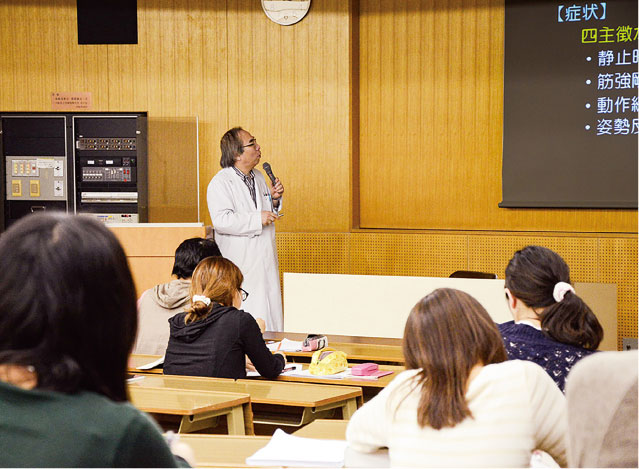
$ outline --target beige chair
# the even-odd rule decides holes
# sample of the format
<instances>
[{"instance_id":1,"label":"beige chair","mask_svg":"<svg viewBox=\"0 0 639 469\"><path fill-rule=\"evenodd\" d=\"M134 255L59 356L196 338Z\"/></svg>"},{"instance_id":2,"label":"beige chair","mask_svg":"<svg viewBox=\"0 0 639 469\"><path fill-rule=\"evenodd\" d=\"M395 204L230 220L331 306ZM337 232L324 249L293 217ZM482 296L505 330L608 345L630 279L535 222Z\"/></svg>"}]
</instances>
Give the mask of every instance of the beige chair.
<instances>
[{"instance_id":1,"label":"beige chair","mask_svg":"<svg viewBox=\"0 0 639 469\"><path fill-rule=\"evenodd\" d=\"M585 358L574 366L567 378L566 393L568 412L568 467L638 467L638 352L634 351L597 353Z\"/></svg>"}]
</instances>

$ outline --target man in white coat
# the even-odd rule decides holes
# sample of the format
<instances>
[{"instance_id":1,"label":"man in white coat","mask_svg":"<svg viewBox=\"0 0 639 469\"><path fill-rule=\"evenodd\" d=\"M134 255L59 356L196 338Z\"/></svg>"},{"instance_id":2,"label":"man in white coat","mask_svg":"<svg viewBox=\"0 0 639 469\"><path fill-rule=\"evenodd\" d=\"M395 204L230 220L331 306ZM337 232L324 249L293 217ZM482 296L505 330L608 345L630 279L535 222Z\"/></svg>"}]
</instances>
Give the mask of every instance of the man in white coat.
<instances>
[{"instance_id":1,"label":"man in white coat","mask_svg":"<svg viewBox=\"0 0 639 469\"><path fill-rule=\"evenodd\" d=\"M262 173L254 169L261 159L260 146L251 134L240 127L236 127L226 132L220 141L222 154L220 162L223 169L218 172L209 183L207 191L207 202L215 233L215 240L223 256L237 265L244 276L242 287L249 294L242 304L242 309L257 318L263 318L267 331L283 331L282 305L274 223L279 217L284 189L279 179L269 188Z\"/></svg>"}]
</instances>

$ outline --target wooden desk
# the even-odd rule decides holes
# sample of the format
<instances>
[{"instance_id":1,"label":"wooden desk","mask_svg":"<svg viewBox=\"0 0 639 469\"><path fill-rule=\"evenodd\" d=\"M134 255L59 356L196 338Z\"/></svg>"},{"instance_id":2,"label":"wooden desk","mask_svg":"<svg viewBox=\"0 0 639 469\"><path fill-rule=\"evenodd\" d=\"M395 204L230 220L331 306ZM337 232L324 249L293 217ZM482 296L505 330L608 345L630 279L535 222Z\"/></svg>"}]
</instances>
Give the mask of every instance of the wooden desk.
<instances>
[{"instance_id":1,"label":"wooden desk","mask_svg":"<svg viewBox=\"0 0 639 469\"><path fill-rule=\"evenodd\" d=\"M362 391L360 387L334 386L323 384L305 384L251 379L237 380L218 378L194 377L166 375L147 375L141 380L130 384L130 389L137 387L148 387L178 390L207 391L248 394L251 400L253 412L253 422L274 425L299 426L306 424L318 418L326 417L332 414L334 409L341 409L342 419L349 419L362 401ZM291 415L291 408L295 408L295 412ZM299 407L302 411L300 418Z\"/></svg>"},{"instance_id":2,"label":"wooden desk","mask_svg":"<svg viewBox=\"0 0 639 469\"><path fill-rule=\"evenodd\" d=\"M339 420L330 420L320 419L312 422L300 429L294 432L294 435L300 437L322 439L346 439L346 429L349 421Z\"/></svg>"},{"instance_id":3,"label":"wooden desk","mask_svg":"<svg viewBox=\"0 0 639 469\"><path fill-rule=\"evenodd\" d=\"M163 368L159 367L147 370L141 370L136 367L138 367L152 362L160 358L160 355L130 354L128 362L128 370L130 373L145 374L163 374Z\"/></svg>"},{"instance_id":4,"label":"wooden desk","mask_svg":"<svg viewBox=\"0 0 639 469\"><path fill-rule=\"evenodd\" d=\"M197 467L247 467L246 458L252 456L255 452L267 445L271 437L249 436L235 436L189 434L180 436L180 440L190 446L193 450ZM389 467L388 450L382 450L371 454L359 453L347 447L345 458L345 467Z\"/></svg>"},{"instance_id":5,"label":"wooden desk","mask_svg":"<svg viewBox=\"0 0 639 469\"><path fill-rule=\"evenodd\" d=\"M318 376L304 377L281 375L276 378L277 381L285 381L303 383L315 383L345 386L357 386L362 388L364 392L367 390L374 390L377 392L386 386L401 372L405 370L405 366L384 365L380 365L378 369L393 371L393 373L374 380L369 380L352 378L344 379L329 379ZM308 369L308 365L304 364L304 369Z\"/></svg>"},{"instance_id":6,"label":"wooden desk","mask_svg":"<svg viewBox=\"0 0 639 469\"><path fill-rule=\"evenodd\" d=\"M142 387L133 383L128 386L129 394L133 405L143 411L151 413L182 416L179 432L184 433L196 431L213 426L218 416L226 416L229 433L237 435L252 434L252 420L249 394L228 393L208 391L196 391L184 390L177 392L173 389L146 387Z\"/></svg>"},{"instance_id":7,"label":"wooden desk","mask_svg":"<svg viewBox=\"0 0 639 469\"><path fill-rule=\"evenodd\" d=\"M238 436L214 435L188 434L190 435L180 435L180 440L190 446L193 450L197 467L251 467L246 465L246 458L252 455L258 450L264 447L270 441L270 437L264 436Z\"/></svg>"},{"instance_id":8,"label":"wooden desk","mask_svg":"<svg viewBox=\"0 0 639 469\"><path fill-rule=\"evenodd\" d=\"M304 383L332 384L337 384L345 386L353 386L365 388L383 388L400 372L404 370L404 366L382 364L379 369L394 371L394 373L373 381L367 380L348 379L340 380L333 380L317 377L311 377L307 378L287 376L281 375L275 380ZM129 373L142 374L162 375L162 368L157 368L150 370L140 370L135 367L137 366L148 363L160 357L156 355L146 355L132 354L129 359ZM344 344L352 346L353 351L359 347L365 347L365 345L355 344ZM304 356L303 354L310 356L311 352L293 352L300 356ZM219 378L203 378L206 379L221 379ZM304 365L305 370L309 365ZM247 381L254 381L252 378ZM236 380L240 382L245 380Z\"/></svg>"}]
</instances>

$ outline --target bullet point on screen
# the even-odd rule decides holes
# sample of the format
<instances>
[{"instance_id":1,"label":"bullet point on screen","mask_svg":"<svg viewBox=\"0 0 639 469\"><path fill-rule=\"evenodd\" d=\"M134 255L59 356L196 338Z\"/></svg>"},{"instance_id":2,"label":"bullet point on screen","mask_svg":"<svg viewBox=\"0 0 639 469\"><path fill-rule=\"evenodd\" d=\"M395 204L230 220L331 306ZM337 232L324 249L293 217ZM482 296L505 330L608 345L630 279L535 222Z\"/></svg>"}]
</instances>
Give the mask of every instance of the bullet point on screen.
<instances>
[{"instance_id":1,"label":"bullet point on screen","mask_svg":"<svg viewBox=\"0 0 639 469\"><path fill-rule=\"evenodd\" d=\"M590 103L586 103L585 106L588 110L591 106L591 104Z\"/></svg>"},{"instance_id":2,"label":"bullet point on screen","mask_svg":"<svg viewBox=\"0 0 639 469\"><path fill-rule=\"evenodd\" d=\"M591 126L590 128L590 125L586 125L585 128L586 130L590 130Z\"/></svg>"},{"instance_id":3,"label":"bullet point on screen","mask_svg":"<svg viewBox=\"0 0 639 469\"><path fill-rule=\"evenodd\" d=\"M591 84L591 80L589 79L587 79L586 82L586 84L590 85Z\"/></svg>"},{"instance_id":4,"label":"bullet point on screen","mask_svg":"<svg viewBox=\"0 0 639 469\"><path fill-rule=\"evenodd\" d=\"M587 61L591 61L593 59L589 56L587 57L586 58Z\"/></svg>"}]
</instances>

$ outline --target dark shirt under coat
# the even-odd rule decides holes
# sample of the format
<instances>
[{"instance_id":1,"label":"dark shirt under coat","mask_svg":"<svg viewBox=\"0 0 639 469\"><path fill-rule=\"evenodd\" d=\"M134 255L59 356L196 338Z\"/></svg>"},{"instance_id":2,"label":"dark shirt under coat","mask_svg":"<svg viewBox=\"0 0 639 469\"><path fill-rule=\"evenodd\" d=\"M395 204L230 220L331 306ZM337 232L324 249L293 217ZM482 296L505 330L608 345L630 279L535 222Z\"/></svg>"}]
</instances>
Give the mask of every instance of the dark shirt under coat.
<instances>
[{"instance_id":1,"label":"dark shirt under coat","mask_svg":"<svg viewBox=\"0 0 639 469\"><path fill-rule=\"evenodd\" d=\"M284 357L278 354L273 355L266 346L257 322L250 314L231 306L224 306L214 303L210 314L204 318L185 325L185 313L180 313L169 319L170 335L164 363L164 374L230 378L237 379L246 378L245 355L247 355L259 373L264 377L272 379L279 375L285 364Z\"/></svg>"}]
</instances>

